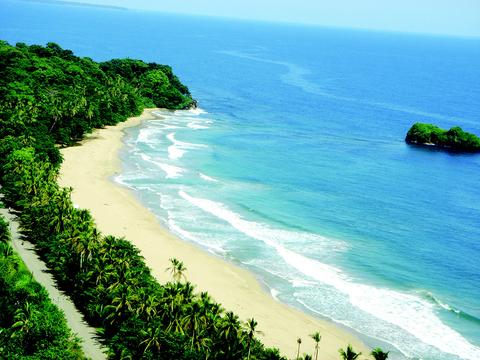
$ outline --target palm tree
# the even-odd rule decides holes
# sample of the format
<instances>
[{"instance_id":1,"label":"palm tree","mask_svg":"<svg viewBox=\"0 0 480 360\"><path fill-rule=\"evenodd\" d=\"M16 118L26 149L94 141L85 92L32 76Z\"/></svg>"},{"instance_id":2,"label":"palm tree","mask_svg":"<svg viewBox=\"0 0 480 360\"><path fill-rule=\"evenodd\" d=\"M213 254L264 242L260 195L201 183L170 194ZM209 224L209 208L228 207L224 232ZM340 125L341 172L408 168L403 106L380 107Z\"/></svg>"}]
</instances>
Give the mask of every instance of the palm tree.
<instances>
[{"instance_id":1,"label":"palm tree","mask_svg":"<svg viewBox=\"0 0 480 360\"><path fill-rule=\"evenodd\" d=\"M358 358L361 354L362 353L356 353L353 349L351 345L349 344L347 347L346 351L343 349L339 349L339 352L343 360L354 360Z\"/></svg>"},{"instance_id":2,"label":"palm tree","mask_svg":"<svg viewBox=\"0 0 480 360\"><path fill-rule=\"evenodd\" d=\"M131 284L114 284L108 288L113 297L110 304L106 305L104 309L107 314L105 321L109 320L110 325L116 326L123 320L127 318L129 314L133 313L134 304L137 304L138 299L138 295L134 294Z\"/></svg>"},{"instance_id":3,"label":"palm tree","mask_svg":"<svg viewBox=\"0 0 480 360\"><path fill-rule=\"evenodd\" d=\"M302 342L301 338L297 338L297 345L298 343L297 354L296 358L297 360L301 357L299 355L300 353L300 347Z\"/></svg>"},{"instance_id":4,"label":"palm tree","mask_svg":"<svg viewBox=\"0 0 480 360\"><path fill-rule=\"evenodd\" d=\"M137 315L141 315L142 317L147 319L147 321L151 321L157 315L158 309L160 302L155 295L141 289L139 296L139 304L136 310Z\"/></svg>"},{"instance_id":5,"label":"palm tree","mask_svg":"<svg viewBox=\"0 0 480 360\"><path fill-rule=\"evenodd\" d=\"M161 344L164 340L162 329L161 325L156 326L155 324L155 326L146 330L140 330L140 332L141 336L145 337L145 341L144 339L140 344L145 346L143 353L144 354L145 354L150 350L148 349L154 348L158 351L160 351L161 345Z\"/></svg>"},{"instance_id":6,"label":"palm tree","mask_svg":"<svg viewBox=\"0 0 480 360\"><path fill-rule=\"evenodd\" d=\"M226 344L226 352L229 358L233 358L234 353L238 346L239 342L239 338L238 338L240 327L240 323L237 315L230 311L225 314L225 315L222 321L220 332L220 336L224 344Z\"/></svg>"},{"instance_id":7,"label":"palm tree","mask_svg":"<svg viewBox=\"0 0 480 360\"><path fill-rule=\"evenodd\" d=\"M59 233L64 232L65 228L66 221L71 217L74 207L70 196L72 190L71 188L67 188L60 191L51 199L53 208L52 213L51 219L49 224L52 232Z\"/></svg>"},{"instance_id":8,"label":"palm tree","mask_svg":"<svg viewBox=\"0 0 480 360\"><path fill-rule=\"evenodd\" d=\"M185 303L188 303L193 301L195 295L194 294L195 285L192 284L192 283L188 281L184 284L180 284L176 283L179 288L179 293L183 298Z\"/></svg>"},{"instance_id":9,"label":"palm tree","mask_svg":"<svg viewBox=\"0 0 480 360\"><path fill-rule=\"evenodd\" d=\"M372 350L371 354L374 358L376 360L387 360L389 352L385 352L380 348L376 348Z\"/></svg>"},{"instance_id":10,"label":"palm tree","mask_svg":"<svg viewBox=\"0 0 480 360\"><path fill-rule=\"evenodd\" d=\"M29 331L34 325L33 321L34 310L27 300L22 307L24 308L18 308L15 312L14 319L15 323L11 327L13 330L11 337L15 337L23 333L28 335Z\"/></svg>"},{"instance_id":11,"label":"palm tree","mask_svg":"<svg viewBox=\"0 0 480 360\"><path fill-rule=\"evenodd\" d=\"M319 332L318 331L313 334L310 335L310 337L314 340L316 344L315 345L315 360L319 359L318 358L319 343L321 339L321 336Z\"/></svg>"},{"instance_id":12,"label":"palm tree","mask_svg":"<svg viewBox=\"0 0 480 360\"><path fill-rule=\"evenodd\" d=\"M0 242L3 243L7 243L10 241L11 235L8 221L6 220L2 217L0 217Z\"/></svg>"},{"instance_id":13,"label":"palm tree","mask_svg":"<svg viewBox=\"0 0 480 360\"><path fill-rule=\"evenodd\" d=\"M186 329L190 329L191 333L191 348L192 350L197 340L198 334L201 328L201 323L200 325L201 317L201 305L197 302L193 302L183 318L181 319L181 323Z\"/></svg>"},{"instance_id":14,"label":"palm tree","mask_svg":"<svg viewBox=\"0 0 480 360\"><path fill-rule=\"evenodd\" d=\"M258 325L257 321L255 321L253 317L247 321L246 326L247 332L247 350L248 348L247 355L247 360L249 360L250 359L251 343L255 334L262 334L262 332L257 330L256 329L257 325Z\"/></svg>"},{"instance_id":15,"label":"palm tree","mask_svg":"<svg viewBox=\"0 0 480 360\"><path fill-rule=\"evenodd\" d=\"M186 268L183 263L183 262L175 258L170 258L169 260L171 264L171 266L165 270L171 272L173 280L179 283L182 278L186 279L185 272L186 272Z\"/></svg>"}]
</instances>

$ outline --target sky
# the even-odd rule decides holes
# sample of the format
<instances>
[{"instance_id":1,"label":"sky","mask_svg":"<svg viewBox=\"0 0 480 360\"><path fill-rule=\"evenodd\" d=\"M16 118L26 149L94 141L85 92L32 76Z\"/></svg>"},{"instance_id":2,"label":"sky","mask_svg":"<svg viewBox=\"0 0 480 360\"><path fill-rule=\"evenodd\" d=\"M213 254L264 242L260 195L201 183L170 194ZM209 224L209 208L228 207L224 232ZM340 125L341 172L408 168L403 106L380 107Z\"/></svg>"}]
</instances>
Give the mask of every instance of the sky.
<instances>
[{"instance_id":1,"label":"sky","mask_svg":"<svg viewBox=\"0 0 480 360\"><path fill-rule=\"evenodd\" d=\"M71 1L120 6L130 8L178 13L238 18L247 19L299 23L328 26L396 31L455 35L480 37L480 0L172 0L66 0Z\"/></svg>"}]
</instances>

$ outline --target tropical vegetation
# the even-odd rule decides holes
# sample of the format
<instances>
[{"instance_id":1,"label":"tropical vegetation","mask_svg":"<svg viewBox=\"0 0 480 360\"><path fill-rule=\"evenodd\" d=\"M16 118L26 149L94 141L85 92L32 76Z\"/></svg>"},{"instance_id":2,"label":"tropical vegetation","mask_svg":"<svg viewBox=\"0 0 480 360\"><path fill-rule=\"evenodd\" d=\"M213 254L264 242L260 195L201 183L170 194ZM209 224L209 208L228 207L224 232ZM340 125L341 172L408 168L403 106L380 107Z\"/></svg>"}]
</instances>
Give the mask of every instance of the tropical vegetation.
<instances>
[{"instance_id":1,"label":"tropical vegetation","mask_svg":"<svg viewBox=\"0 0 480 360\"><path fill-rule=\"evenodd\" d=\"M7 221L0 215L0 350L0 358L15 359L86 359L79 345L79 340L68 327L63 314L51 301L45 289L33 279L31 274L17 254L13 250L10 243L10 233Z\"/></svg>"},{"instance_id":2,"label":"tropical vegetation","mask_svg":"<svg viewBox=\"0 0 480 360\"><path fill-rule=\"evenodd\" d=\"M115 124L141 112L145 106L160 106L172 109L182 109L196 105L188 90L166 65L146 64L140 60L119 59L98 63L88 58L81 58L53 43L44 46L19 44L12 46L5 42L0 42L0 180L5 204L19 212L19 219L23 235L34 244L40 256L49 268L61 289L69 295L91 325L97 328L103 343L108 347L110 358L151 359L281 359L278 350L266 348L256 337L256 323L253 319L247 324L242 323L237 315L224 309L205 293L196 293L192 284L187 281L181 283L184 266L177 260L172 259L173 282L161 285L154 278L137 249L125 239L102 234L97 229L89 211L75 208L70 197L71 189L59 187L57 180L61 157L58 147L72 144L97 127Z\"/></svg>"},{"instance_id":3,"label":"tropical vegetation","mask_svg":"<svg viewBox=\"0 0 480 360\"><path fill-rule=\"evenodd\" d=\"M371 353L372 357L376 360L387 360L389 355L389 354L388 350L387 352L384 351L380 348L374 348Z\"/></svg>"},{"instance_id":4,"label":"tropical vegetation","mask_svg":"<svg viewBox=\"0 0 480 360\"><path fill-rule=\"evenodd\" d=\"M421 123L415 123L409 130L404 141L411 144L428 145L433 145L438 147L457 151L472 152L480 152L480 138L473 134L464 131L459 127L453 127L448 130L445 130L431 124Z\"/></svg>"},{"instance_id":5,"label":"tropical vegetation","mask_svg":"<svg viewBox=\"0 0 480 360\"><path fill-rule=\"evenodd\" d=\"M314 340L315 344L314 355L316 360L318 359L319 343L320 343L321 337L320 333L318 331L314 333L309 336Z\"/></svg>"},{"instance_id":6,"label":"tropical vegetation","mask_svg":"<svg viewBox=\"0 0 480 360\"><path fill-rule=\"evenodd\" d=\"M361 354L354 351L351 345L349 344L346 349L339 349L339 351L340 355L343 360L354 360L358 359Z\"/></svg>"},{"instance_id":7,"label":"tropical vegetation","mask_svg":"<svg viewBox=\"0 0 480 360\"><path fill-rule=\"evenodd\" d=\"M196 106L187 87L181 83L168 66L129 59L116 59L101 63L85 57L79 57L53 43L42 46L19 43L14 46L0 40L0 190L4 196L3 202L17 212L23 236L32 243L54 277L61 290L68 294L90 325L96 327L110 359L250 359L263 360L284 359L277 349L266 348L258 338L257 321L252 318L243 323L235 313L225 309L204 292L198 293L187 279L185 265L176 258L165 265L172 276L172 282L160 284L152 275L138 249L126 239L100 233L90 213L74 206L70 196L72 189L59 187L57 180L62 159L59 147L71 145L96 128L115 124L140 113L146 107L163 107L169 109L184 109ZM47 297L6 245L6 227L0 222L1 269L0 304L0 353L7 351L12 359L23 358L37 346L42 351L53 351L50 355L31 358L81 358L77 340L72 337L58 312L47 304ZM320 333L311 335L315 343L314 354L318 357ZM48 327L49 334L42 333L42 327ZM53 353L63 348L63 356ZM299 338L297 356L299 356L301 340Z\"/></svg>"}]
</instances>

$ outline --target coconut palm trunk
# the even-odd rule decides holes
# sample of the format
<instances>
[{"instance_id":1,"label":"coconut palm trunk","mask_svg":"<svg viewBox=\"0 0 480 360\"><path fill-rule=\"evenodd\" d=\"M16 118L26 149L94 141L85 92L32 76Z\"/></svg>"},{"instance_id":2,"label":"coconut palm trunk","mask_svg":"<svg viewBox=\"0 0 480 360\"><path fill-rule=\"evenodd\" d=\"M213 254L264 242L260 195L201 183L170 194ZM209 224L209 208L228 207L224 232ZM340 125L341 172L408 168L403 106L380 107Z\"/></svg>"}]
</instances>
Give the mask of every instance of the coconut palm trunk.
<instances>
[{"instance_id":1,"label":"coconut palm trunk","mask_svg":"<svg viewBox=\"0 0 480 360\"><path fill-rule=\"evenodd\" d=\"M315 360L318 360L318 357L319 343L321 339L321 336L319 332L315 332L315 333L310 335L310 336L315 342L315 352L314 350L315 356Z\"/></svg>"},{"instance_id":2,"label":"coconut palm trunk","mask_svg":"<svg viewBox=\"0 0 480 360\"><path fill-rule=\"evenodd\" d=\"M298 346L297 349L297 354L296 359L298 360L300 357L300 347L302 342L301 338L298 338L297 341Z\"/></svg>"}]
</instances>

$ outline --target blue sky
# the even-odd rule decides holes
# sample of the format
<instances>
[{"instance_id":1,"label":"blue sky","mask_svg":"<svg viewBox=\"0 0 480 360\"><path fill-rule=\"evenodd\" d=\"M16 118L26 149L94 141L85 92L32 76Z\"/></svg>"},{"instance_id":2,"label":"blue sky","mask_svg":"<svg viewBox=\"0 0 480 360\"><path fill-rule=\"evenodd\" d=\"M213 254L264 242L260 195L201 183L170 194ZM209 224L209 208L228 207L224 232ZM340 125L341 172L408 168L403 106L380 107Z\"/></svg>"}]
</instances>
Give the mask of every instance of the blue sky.
<instances>
[{"instance_id":1,"label":"blue sky","mask_svg":"<svg viewBox=\"0 0 480 360\"><path fill-rule=\"evenodd\" d=\"M387 30L473 36L480 36L480 0L291 0L287 1L283 0L68 0L73 1L123 6L124 7L180 13L241 18L248 19L290 22L333 26Z\"/></svg>"}]
</instances>

